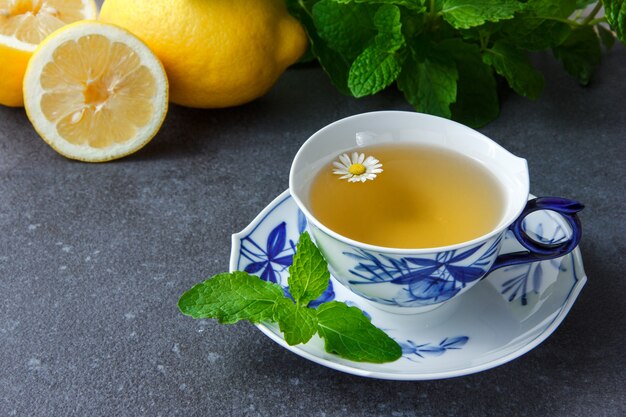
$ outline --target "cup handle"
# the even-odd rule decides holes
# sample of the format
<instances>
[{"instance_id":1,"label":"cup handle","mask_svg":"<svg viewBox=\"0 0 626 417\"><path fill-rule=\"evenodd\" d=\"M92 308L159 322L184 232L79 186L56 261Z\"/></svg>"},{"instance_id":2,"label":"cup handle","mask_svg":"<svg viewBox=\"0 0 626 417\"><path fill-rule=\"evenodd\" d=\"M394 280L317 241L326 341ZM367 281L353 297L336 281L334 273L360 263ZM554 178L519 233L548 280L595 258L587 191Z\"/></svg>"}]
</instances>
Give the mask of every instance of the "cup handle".
<instances>
[{"instance_id":1,"label":"cup handle","mask_svg":"<svg viewBox=\"0 0 626 417\"><path fill-rule=\"evenodd\" d=\"M557 258L565 255L571 252L578 244L580 240L582 232L581 224L576 213L583 209L584 205L576 201L557 197L540 197L529 200L521 214L509 227L520 244L528 250L526 251L503 254L497 257L489 272L502 267L531 262L547 260ZM546 244L533 240L523 229L522 224L525 217L534 212L540 210L549 210L560 214L570 226L572 230L571 238L564 242L556 244Z\"/></svg>"}]
</instances>

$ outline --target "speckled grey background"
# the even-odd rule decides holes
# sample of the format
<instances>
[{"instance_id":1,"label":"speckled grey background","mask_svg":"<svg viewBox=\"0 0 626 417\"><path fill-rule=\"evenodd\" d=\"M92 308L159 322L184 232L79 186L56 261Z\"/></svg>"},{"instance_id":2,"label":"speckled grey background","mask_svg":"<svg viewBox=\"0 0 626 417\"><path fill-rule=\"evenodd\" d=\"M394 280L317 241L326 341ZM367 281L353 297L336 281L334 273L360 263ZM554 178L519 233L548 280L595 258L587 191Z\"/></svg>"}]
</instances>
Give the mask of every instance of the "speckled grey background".
<instances>
[{"instance_id":1,"label":"speckled grey background","mask_svg":"<svg viewBox=\"0 0 626 417\"><path fill-rule=\"evenodd\" d=\"M563 324L539 347L508 364L475 375L432 382L397 382L366 379L327 369L284 350L250 325L221 326L212 321L194 321L177 313L176 299L195 282L228 268L231 234L244 228L266 204L287 187L290 161L305 138L332 120L364 111L408 108L395 90L362 101L339 95L319 68L290 69L266 97L239 108L205 111L172 106L162 131L142 152L117 162L97 165L69 161L53 152L33 131L22 109L0 108L0 416L419 416L626 416L626 343L625 210L626 48L619 46L607 55L591 87L581 89L548 54L536 58L548 81L543 98L533 103L503 90L501 118L480 130L529 162L533 193L566 196L584 202L582 252L589 281Z\"/></svg>"}]
</instances>

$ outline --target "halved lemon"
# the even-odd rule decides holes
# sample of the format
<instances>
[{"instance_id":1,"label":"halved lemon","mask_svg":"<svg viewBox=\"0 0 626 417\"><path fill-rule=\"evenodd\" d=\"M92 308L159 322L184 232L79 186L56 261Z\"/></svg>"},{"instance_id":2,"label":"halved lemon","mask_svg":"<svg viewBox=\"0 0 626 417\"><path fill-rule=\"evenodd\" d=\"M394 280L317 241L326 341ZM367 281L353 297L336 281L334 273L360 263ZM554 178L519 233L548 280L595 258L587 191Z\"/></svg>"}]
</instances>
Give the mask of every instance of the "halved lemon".
<instances>
[{"instance_id":1,"label":"halved lemon","mask_svg":"<svg viewBox=\"0 0 626 417\"><path fill-rule=\"evenodd\" d=\"M48 35L64 25L83 19L95 19L97 15L97 8L94 0L0 0L0 104L11 106L19 106L23 105L22 83L26 67L29 59L39 43Z\"/></svg>"},{"instance_id":2,"label":"halved lemon","mask_svg":"<svg viewBox=\"0 0 626 417\"><path fill-rule=\"evenodd\" d=\"M91 162L101 162L119 158L137 151L150 141L158 131L166 115L168 103L168 84L165 72L159 60L143 42L126 30L113 25L92 21L82 21L63 27L51 35L38 47L28 65L24 79L24 97L26 112L33 125L42 138L54 149L68 158Z\"/></svg>"}]
</instances>

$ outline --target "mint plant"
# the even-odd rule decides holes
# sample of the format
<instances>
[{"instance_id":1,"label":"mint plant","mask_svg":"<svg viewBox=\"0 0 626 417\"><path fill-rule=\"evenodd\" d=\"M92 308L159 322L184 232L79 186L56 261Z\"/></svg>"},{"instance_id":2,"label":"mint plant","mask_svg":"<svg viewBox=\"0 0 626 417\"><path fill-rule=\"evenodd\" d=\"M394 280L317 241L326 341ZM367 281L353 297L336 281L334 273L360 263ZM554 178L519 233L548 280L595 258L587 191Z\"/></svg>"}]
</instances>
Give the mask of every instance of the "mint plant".
<instances>
[{"instance_id":1,"label":"mint plant","mask_svg":"<svg viewBox=\"0 0 626 417\"><path fill-rule=\"evenodd\" d=\"M596 2L585 0L286 0L291 13L301 21L309 36L311 56L317 59L339 91L348 95L359 97L375 94L395 83L410 104L418 111L454 119L474 127L482 126L499 116L496 76L503 77L516 93L530 99L539 98L544 86L544 76L533 66L528 54L534 51L550 50L568 72L583 85L587 85L601 60L602 48L611 49L616 38L626 42L626 0L605 0ZM597 17L603 6L605 16Z\"/></svg>"}]
</instances>

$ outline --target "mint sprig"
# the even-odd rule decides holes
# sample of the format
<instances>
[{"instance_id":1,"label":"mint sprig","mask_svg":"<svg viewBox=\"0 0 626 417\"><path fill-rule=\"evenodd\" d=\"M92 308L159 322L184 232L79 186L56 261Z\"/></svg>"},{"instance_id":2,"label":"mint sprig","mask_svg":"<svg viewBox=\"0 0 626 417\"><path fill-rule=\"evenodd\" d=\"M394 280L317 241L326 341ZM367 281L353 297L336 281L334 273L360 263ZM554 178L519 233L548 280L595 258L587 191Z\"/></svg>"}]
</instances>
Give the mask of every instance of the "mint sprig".
<instances>
[{"instance_id":1,"label":"mint sprig","mask_svg":"<svg viewBox=\"0 0 626 417\"><path fill-rule=\"evenodd\" d=\"M354 361L381 363L397 360L402 354L401 347L383 331L374 326L361 310L336 301L321 304L317 309L309 308L308 303L322 295L329 283L330 276L326 262L306 231L300 237L293 260L288 281L293 301L284 295L281 285L264 281L257 277L241 271L219 274L193 287L182 295L178 303L181 312L194 318L213 318L224 324L231 324L244 320L254 323L277 322L287 344L294 345L307 342L317 333L324 341L326 351Z\"/></svg>"},{"instance_id":2,"label":"mint sprig","mask_svg":"<svg viewBox=\"0 0 626 417\"><path fill-rule=\"evenodd\" d=\"M305 27L311 42L311 51L339 90L356 98L374 94L395 84L404 94L407 101L418 111L454 119L474 127L482 126L499 116L499 106L496 77L502 77L515 92L529 99L537 99L541 94L544 84L543 76L532 64L528 54L534 51L549 50L562 62L564 69L584 85L588 84L601 61L602 47L609 50L616 38L626 43L626 0L301 0L286 0L290 11ZM604 4L605 16L597 17Z\"/></svg>"}]
</instances>

